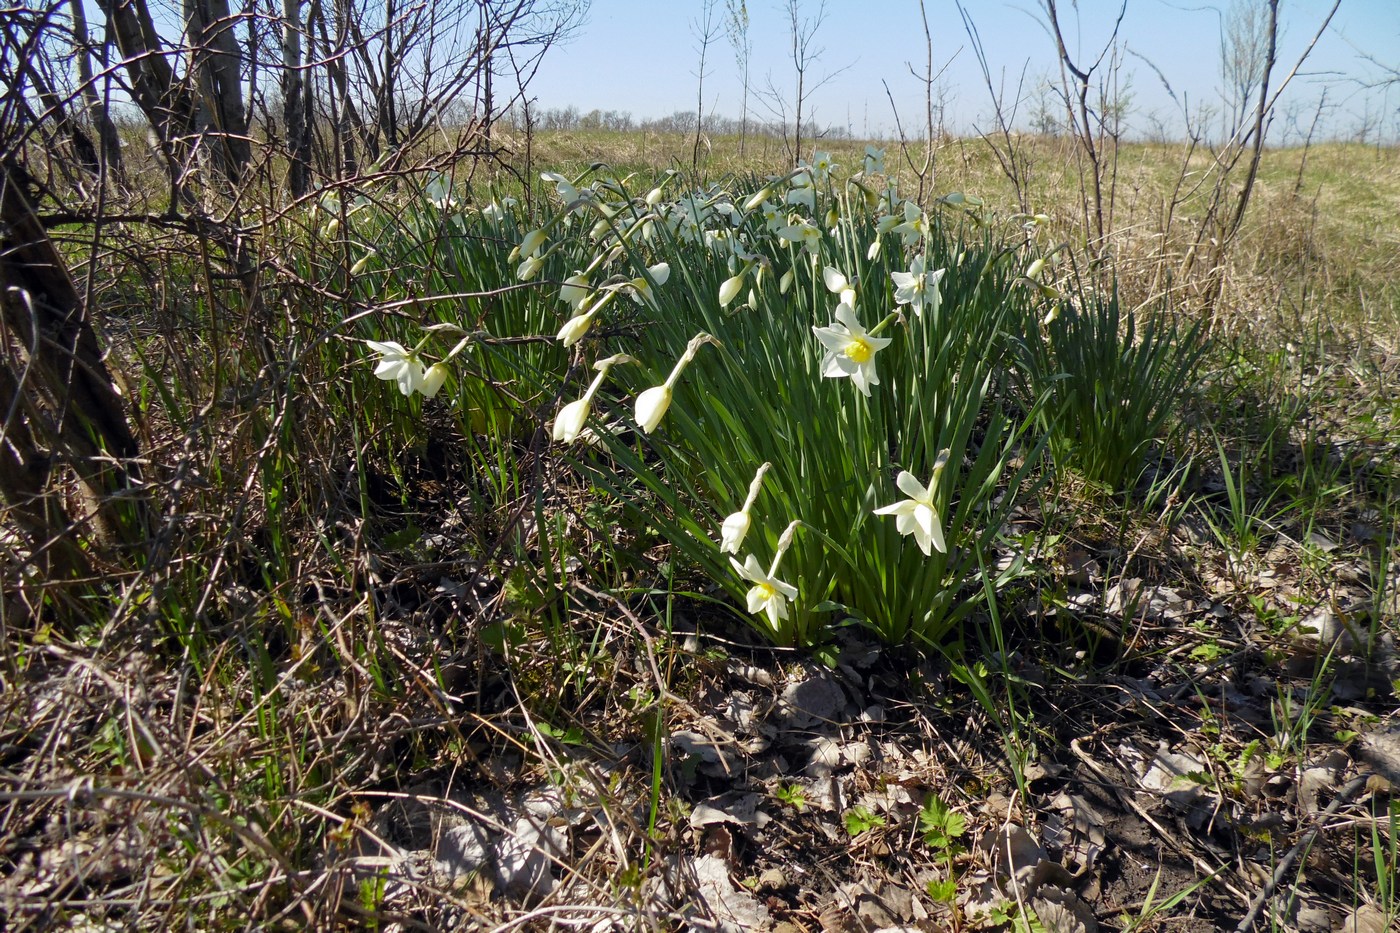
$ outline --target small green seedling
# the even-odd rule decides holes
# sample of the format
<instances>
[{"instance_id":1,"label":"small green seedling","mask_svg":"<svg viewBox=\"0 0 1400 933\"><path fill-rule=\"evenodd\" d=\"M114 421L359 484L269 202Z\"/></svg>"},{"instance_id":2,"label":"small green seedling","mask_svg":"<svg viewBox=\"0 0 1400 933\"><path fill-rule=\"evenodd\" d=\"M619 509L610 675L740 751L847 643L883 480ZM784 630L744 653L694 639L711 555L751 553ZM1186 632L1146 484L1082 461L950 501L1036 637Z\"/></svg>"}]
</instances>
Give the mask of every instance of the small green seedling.
<instances>
[{"instance_id":1,"label":"small green seedling","mask_svg":"<svg viewBox=\"0 0 1400 933\"><path fill-rule=\"evenodd\" d=\"M886 824L885 818L864 806L857 806L844 813L844 823L846 830L850 836L855 837Z\"/></svg>"}]
</instances>

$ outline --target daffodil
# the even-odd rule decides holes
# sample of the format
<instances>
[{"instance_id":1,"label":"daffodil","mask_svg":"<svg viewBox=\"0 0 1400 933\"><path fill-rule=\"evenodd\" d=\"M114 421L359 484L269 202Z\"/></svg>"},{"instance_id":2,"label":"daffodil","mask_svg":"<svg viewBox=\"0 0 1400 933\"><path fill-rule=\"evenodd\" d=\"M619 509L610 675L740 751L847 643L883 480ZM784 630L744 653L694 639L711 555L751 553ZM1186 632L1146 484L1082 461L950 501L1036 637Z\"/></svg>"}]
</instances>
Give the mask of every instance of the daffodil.
<instances>
[{"instance_id":1,"label":"daffodil","mask_svg":"<svg viewBox=\"0 0 1400 933\"><path fill-rule=\"evenodd\" d=\"M940 203L956 208L971 209L982 206L984 202L981 198L961 192L952 192L938 199Z\"/></svg>"},{"instance_id":2,"label":"daffodil","mask_svg":"<svg viewBox=\"0 0 1400 933\"><path fill-rule=\"evenodd\" d=\"M381 358L374 373L377 378L388 381L396 381L399 389L404 396L409 396L424 384L425 370L415 351L408 350L396 341L381 341L366 340L369 347L380 354Z\"/></svg>"},{"instance_id":3,"label":"daffodil","mask_svg":"<svg viewBox=\"0 0 1400 933\"><path fill-rule=\"evenodd\" d=\"M785 530L780 539L778 549L769 568L766 573L755 556L748 554L743 564L731 557L730 564L742 578L753 584L746 594L747 611L754 614L765 614L775 631L781 630L781 621L788 617L787 600L796 598L799 590L776 577L778 567L792 540L793 535L800 522L794 521Z\"/></svg>"},{"instance_id":4,"label":"daffodil","mask_svg":"<svg viewBox=\"0 0 1400 933\"><path fill-rule=\"evenodd\" d=\"M868 333L860 323L850 305L841 303L835 311L836 324L826 327L813 327L814 333L827 351L822 368L822 376L829 378L849 377L864 396L870 397L870 386L880 384L875 368L875 354L891 342L891 338L881 338Z\"/></svg>"},{"instance_id":5,"label":"daffodil","mask_svg":"<svg viewBox=\"0 0 1400 933\"><path fill-rule=\"evenodd\" d=\"M770 186L766 185L757 190L743 205L744 212L751 212L765 203L768 198L772 196L772 190Z\"/></svg>"},{"instance_id":6,"label":"daffodil","mask_svg":"<svg viewBox=\"0 0 1400 933\"><path fill-rule=\"evenodd\" d=\"M919 255L913 259L909 272L892 272L891 278L896 288L894 296L897 304L909 304L915 313L921 315L925 304L937 310L939 298L938 286L942 278L946 273L946 269L926 271L925 256Z\"/></svg>"},{"instance_id":7,"label":"daffodil","mask_svg":"<svg viewBox=\"0 0 1400 933\"><path fill-rule=\"evenodd\" d=\"M571 444L583 430L588 418L593 398L599 390L609 369L618 363L631 362L632 358L625 354L616 354L595 363L594 367L598 374L589 385L582 397L562 407L556 416L552 429L552 439Z\"/></svg>"},{"instance_id":8,"label":"daffodil","mask_svg":"<svg viewBox=\"0 0 1400 933\"><path fill-rule=\"evenodd\" d=\"M360 274L366 268L370 261L378 252L371 248L366 254L357 260L351 267L349 271L352 276Z\"/></svg>"},{"instance_id":9,"label":"daffodil","mask_svg":"<svg viewBox=\"0 0 1400 933\"><path fill-rule=\"evenodd\" d=\"M896 485L908 498L897 503L873 510L875 515L894 515L896 519L896 529L902 535L913 534L920 548L926 556L931 556L933 549L946 554L947 548L936 502L938 479L949 458L949 451L945 449L939 453L933 468L932 476L927 487L923 486L912 473L903 470L897 477Z\"/></svg>"},{"instance_id":10,"label":"daffodil","mask_svg":"<svg viewBox=\"0 0 1400 933\"><path fill-rule=\"evenodd\" d=\"M885 149L867 145L864 153L862 170L866 174L883 174L885 170Z\"/></svg>"},{"instance_id":11,"label":"daffodil","mask_svg":"<svg viewBox=\"0 0 1400 933\"><path fill-rule=\"evenodd\" d=\"M718 295L720 307L726 307L740 294L745 282L745 271L730 277L721 284Z\"/></svg>"},{"instance_id":12,"label":"daffodil","mask_svg":"<svg viewBox=\"0 0 1400 933\"><path fill-rule=\"evenodd\" d=\"M854 307L857 295L854 281L850 280L839 270L831 266L825 266L823 270L823 281L828 291L840 296L840 303Z\"/></svg>"},{"instance_id":13,"label":"daffodil","mask_svg":"<svg viewBox=\"0 0 1400 933\"><path fill-rule=\"evenodd\" d=\"M686 367L692 362L700 347L707 343L720 344L715 338L706 333L700 333L690 340L686 349L663 384L647 389L638 396L635 405L636 421L645 433L650 434L659 424L669 407L673 398L674 387Z\"/></svg>"},{"instance_id":14,"label":"daffodil","mask_svg":"<svg viewBox=\"0 0 1400 933\"><path fill-rule=\"evenodd\" d=\"M1061 292L1054 286L1044 281L1046 271L1049 267L1046 257L1041 257L1033 261L1027 268L1024 274L1024 279L1044 297L1051 300L1056 300L1062 297ZM1052 309L1052 313L1058 316L1058 309ZM1055 318L1051 317L1045 322L1048 323Z\"/></svg>"},{"instance_id":15,"label":"daffodil","mask_svg":"<svg viewBox=\"0 0 1400 933\"><path fill-rule=\"evenodd\" d=\"M820 182L824 181L839 170L840 166L833 162L829 153L815 150L810 168L816 181Z\"/></svg>"},{"instance_id":16,"label":"daffodil","mask_svg":"<svg viewBox=\"0 0 1400 933\"><path fill-rule=\"evenodd\" d=\"M579 199L580 193L574 184L564 176L556 172L542 172L540 176L542 180L556 185L556 191L564 204L568 205Z\"/></svg>"},{"instance_id":17,"label":"daffodil","mask_svg":"<svg viewBox=\"0 0 1400 933\"><path fill-rule=\"evenodd\" d=\"M438 362L427 369L418 390L425 398L433 398L442 386L449 374L449 367L443 362Z\"/></svg>"},{"instance_id":18,"label":"daffodil","mask_svg":"<svg viewBox=\"0 0 1400 933\"><path fill-rule=\"evenodd\" d=\"M798 223L783 227L777 231L778 236L792 243L799 244L815 257L821 248L822 235L821 229L812 224L800 220Z\"/></svg>"},{"instance_id":19,"label":"daffodil","mask_svg":"<svg viewBox=\"0 0 1400 933\"><path fill-rule=\"evenodd\" d=\"M570 347L577 343L590 329L597 313L598 308L590 308L572 317L563 325L558 333L557 338L563 347Z\"/></svg>"},{"instance_id":20,"label":"daffodil","mask_svg":"<svg viewBox=\"0 0 1400 933\"><path fill-rule=\"evenodd\" d=\"M816 189L809 186L798 186L790 189L786 194L784 199L786 204L805 206L810 214L816 211Z\"/></svg>"},{"instance_id":21,"label":"daffodil","mask_svg":"<svg viewBox=\"0 0 1400 933\"><path fill-rule=\"evenodd\" d=\"M559 299L575 309L579 309L583 301L590 293L590 279L588 273L582 272L575 272L574 274L566 278L559 292Z\"/></svg>"},{"instance_id":22,"label":"daffodil","mask_svg":"<svg viewBox=\"0 0 1400 933\"><path fill-rule=\"evenodd\" d=\"M517 278L521 281L529 281L536 277L540 271L543 265L543 258L539 256L531 256L520 263L517 269Z\"/></svg>"},{"instance_id":23,"label":"daffodil","mask_svg":"<svg viewBox=\"0 0 1400 933\"><path fill-rule=\"evenodd\" d=\"M547 233L542 229L535 229L526 234L519 245L519 256L523 259L528 259L537 255L543 247L547 241Z\"/></svg>"},{"instance_id":24,"label":"daffodil","mask_svg":"<svg viewBox=\"0 0 1400 933\"><path fill-rule=\"evenodd\" d=\"M762 200L757 209L764 222L765 228L770 232L775 232L784 225L786 220L780 207L767 200Z\"/></svg>"},{"instance_id":25,"label":"daffodil","mask_svg":"<svg viewBox=\"0 0 1400 933\"><path fill-rule=\"evenodd\" d=\"M671 269L667 262L661 262L648 267L647 271L650 279L645 276L639 276L631 280L633 300L640 304L650 300L654 297L652 282L659 286L663 286L669 279Z\"/></svg>"},{"instance_id":26,"label":"daffodil","mask_svg":"<svg viewBox=\"0 0 1400 933\"><path fill-rule=\"evenodd\" d=\"M428 200L441 210L448 210L456 206L457 202L452 193L452 183L449 177L441 173L432 172L424 190Z\"/></svg>"},{"instance_id":27,"label":"daffodil","mask_svg":"<svg viewBox=\"0 0 1400 933\"><path fill-rule=\"evenodd\" d=\"M720 549L721 553L737 554L751 525L751 510L761 489L762 480L772 464L765 462L758 469L751 483L745 500L741 508L724 519L721 526L721 540Z\"/></svg>"},{"instance_id":28,"label":"daffodil","mask_svg":"<svg viewBox=\"0 0 1400 933\"><path fill-rule=\"evenodd\" d=\"M497 201L493 201L481 209L481 217L494 222L499 222L512 212L517 203L516 198L506 197Z\"/></svg>"},{"instance_id":29,"label":"daffodil","mask_svg":"<svg viewBox=\"0 0 1400 933\"><path fill-rule=\"evenodd\" d=\"M929 223L927 217L913 201L905 201L903 208L904 220L891 228L893 232L898 233L902 238L905 247L913 246L929 233Z\"/></svg>"}]
</instances>

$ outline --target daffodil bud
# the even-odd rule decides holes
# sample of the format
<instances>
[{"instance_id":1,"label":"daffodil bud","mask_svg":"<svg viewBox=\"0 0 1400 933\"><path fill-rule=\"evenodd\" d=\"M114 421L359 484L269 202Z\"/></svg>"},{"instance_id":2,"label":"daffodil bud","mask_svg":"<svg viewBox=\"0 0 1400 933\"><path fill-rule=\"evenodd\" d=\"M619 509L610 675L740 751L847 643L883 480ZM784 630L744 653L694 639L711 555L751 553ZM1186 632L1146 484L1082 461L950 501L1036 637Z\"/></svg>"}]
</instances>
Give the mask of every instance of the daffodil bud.
<instances>
[{"instance_id":1,"label":"daffodil bud","mask_svg":"<svg viewBox=\"0 0 1400 933\"><path fill-rule=\"evenodd\" d=\"M794 276L794 271L791 268L780 277L779 287L780 294L784 295L788 292L792 285Z\"/></svg>"},{"instance_id":2,"label":"daffodil bud","mask_svg":"<svg viewBox=\"0 0 1400 933\"><path fill-rule=\"evenodd\" d=\"M357 275L364 271L370 260L375 254L375 250L370 250L353 264L349 270L351 275Z\"/></svg>"},{"instance_id":3,"label":"daffodil bud","mask_svg":"<svg viewBox=\"0 0 1400 933\"><path fill-rule=\"evenodd\" d=\"M521 262L517 270L517 278L521 281L529 281L537 276L543 265L543 259L538 256L533 256Z\"/></svg>"},{"instance_id":4,"label":"daffodil bud","mask_svg":"<svg viewBox=\"0 0 1400 933\"><path fill-rule=\"evenodd\" d=\"M596 308L570 318L563 326L557 334L557 338L563 347L571 347L581 339L590 328L596 313Z\"/></svg>"},{"instance_id":5,"label":"daffodil bud","mask_svg":"<svg viewBox=\"0 0 1400 933\"><path fill-rule=\"evenodd\" d=\"M637 423L646 434L650 434L659 424L669 407L673 397L673 389L668 385L664 384L647 389L636 398L635 413Z\"/></svg>"},{"instance_id":6,"label":"daffodil bud","mask_svg":"<svg viewBox=\"0 0 1400 933\"><path fill-rule=\"evenodd\" d=\"M1045 267L1045 258L1038 258L1029 265L1025 272L1025 277L1034 281L1038 280Z\"/></svg>"},{"instance_id":7,"label":"daffodil bud","mask_svg":"<svg viewBox=\"0 0 1400 933\"><path fill-rule=\"evenodd\" d=\"M867 257L868 261L875 261L881 253L882 245L882 239L876 238L870 245L867 251Z\"/></svg>"},{"instance_id":8,"label":"daffodil bud","mask_svg":"<svg viewBox=\"0 0 1400 933\"><path fill-rule=\"evenodd\" d=\"M725 280L720 287L718 298L721 307L727 307L738 295L744 284L745 274L741 272Z\"/></svg>"},{"instance_id":9,"label":"daffodil bud","mask_svg":"<svg viewBox=\"0 0 1400 933\"><path fill-rule=\"evenodd\" d=\"M449 368L444 362L439 362L428 368L425 373L421 384L418 390L425 398L433 398L444 383L449 373Z\"/></svg>"},{"instance_id":10,"label":"daffodil bud","mask_svg":"<svg viewBox=\"0 0 1400 933\"><path fill-rule=\"evenodd\" d=\"M771 190L768 186L764 186L748 199L743 206L745 212L751 212L761 206L765 200L771 196Z\"/></svg>"},{"instance_id":11,"label":"daffodil bud","mask_svg":"<svg viewBox=\"0 0 1400 933\"><path fill-rule=\"evenodd\" d=\"M663 199L663 193L662 188L658 186L649 191L645 198L645 202L648 206L653 207L657 206Z\"/></svg>"},{"instance_id":12,"label":"daffodil bud","mask_svg":"<svg viewBox=\"0 0 1400 933\"><path fill-rule=\"evenodd\" d=\"M721 528L721 538L720 549L721 553L738 554L751 525L751 519L748 511L740 511L731 514L724 519Z\"/></svg>"},{"instance_id":13,"label":"daffodil bud","mask_svg":"<svg viewBox=\"0 0 1400 933\"><path fill-rule=\"evenodd\" d=\"M591 404L591 396L585 396L566 405L561 409L556 417L552 430L552 439L560 442L571 443L577 438L587 420Z\"/></svg>"}]
</instances>

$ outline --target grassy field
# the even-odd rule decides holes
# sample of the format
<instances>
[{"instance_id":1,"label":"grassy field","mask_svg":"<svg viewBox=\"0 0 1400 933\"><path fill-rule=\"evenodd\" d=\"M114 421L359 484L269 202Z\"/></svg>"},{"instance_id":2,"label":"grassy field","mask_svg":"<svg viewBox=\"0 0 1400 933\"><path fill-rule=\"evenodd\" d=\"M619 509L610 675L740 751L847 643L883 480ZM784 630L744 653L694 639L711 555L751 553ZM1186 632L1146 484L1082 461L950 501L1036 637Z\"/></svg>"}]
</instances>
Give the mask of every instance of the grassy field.
<instances>
[{"instance_id":1,"label":"grassy field","mask_svg":"<svg viewBox=\"0 0 1400 933\"><path fill-rule=\"evenodd\" d=\"M150 533L135 546L106 548L75 521L91 572L69 580L36 574L38 543L7 529L0 760L0 910L9 929L502 929L589 928L1157 930L1392 928L1400 914L1397 869L1400 528L1400 151L1342 143L1266 152L1242 227L1224 242L1213 234L1241 183L1184 146L1122 145L1105 238L1095 239L1071 141L1015 137L1013 178L982 139L939 140L920 196L921 145L858 180L867 143L832 143L837 172L802 185L776 140L710 138L696 167L688 138L555 132L507 142L510 162L357 181L290 205L273 193L243 206L241 267L224 241L169 223L54 224L75 277L86 287L141 446Z\"/></svg>"}]
</instances>

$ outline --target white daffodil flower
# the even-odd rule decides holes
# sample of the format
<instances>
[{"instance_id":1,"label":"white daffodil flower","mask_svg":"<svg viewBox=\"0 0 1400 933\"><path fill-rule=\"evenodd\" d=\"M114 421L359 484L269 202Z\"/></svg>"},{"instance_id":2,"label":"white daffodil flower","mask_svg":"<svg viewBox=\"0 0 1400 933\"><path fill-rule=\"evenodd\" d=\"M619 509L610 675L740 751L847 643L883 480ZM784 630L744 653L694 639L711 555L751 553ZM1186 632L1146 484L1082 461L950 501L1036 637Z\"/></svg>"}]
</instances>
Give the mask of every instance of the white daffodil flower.
<instances>
[{"instance_id":1,"label":"white daffodil flower","mask_svg":"<svg viewBox=\"0 0 1400 933\"><path fill-rule=\"evenodd\" d=\"M377 251L371 248L367 253L356 261L351 267L349 271L352 276L357 275L364 271L371 259L376 255Z\"/></svg>"},{"instance_id":2,"label":"white daffodil flower","mask_svg":"<svg viewBox=\"0 0 1400 933\"><path fill-rule=\"evenodd\" d=\"M547 235L543 229L535 229L526 234L519 245L519 257L523 259L530 259L538 254L547 241Z\"/></svg>"},{"instance_id":3,"label":"white daffodil flower","mask_svg":"<svg viewBox=\"0 0 1400 933\"><path fill-rule=\"evenodd\" d=\"M556 172L542 172L540 176L542 181L556 184L556 190L563 203L567 205L572 203L578 199L580 195L578 190L571 181L564 176Z\"/></svg>"},{"instance_id":4,"label":"white daffodil flower","mask_svg":"<svg viewBox=\"0 0 1400 933\"><path fill-rule=\"evenodd\" d=\"M658 426L672 402L674 389L685 368L692 362L700 347L707 343L719 345L718 340L703 332L690 339L686 349L663 384L645 390L637 397L635 405L635 420L645 433L649 434Z\"/></svg>"},{"instance_id":5,"label":"white daffodil flower","mask_svg":"<svg viewBox=\"0 0 1400 933\"><path fill-rule=\"evenodd\" d=\"M863 163L863 170L866 175L875 174L883 174L885 170L885 149L867 145L864 152Z\"/></svg>"},{"instance_id":6,"label":"white daffodil flower","mask_svg":"<svg viewBox=\"0 0 1400 933\"><path fill-rule=\"evenodd\" d=\"M929 224L927 217L913 201L905 201L903 209L904 221L892 227L892 231L900 235L906 247L912 247L928 234Z\"/></svg>"},{"instance_id":7,"label":"white daffodil flower","mask_svg":"<svg viewBox=\"0 0 1400 933\"><path fill-rule=\"evenodd\" d=\"M816 211L816 189L811 187L794 187L787 192L784 199L786 204L805 206L810 214Z\"/></svg>"},{"instance_id":8,"label":"white daffodil flower","mask_svg":"<svg viewBox=\"0 0 1400 933\"><path fill-rule=\"evenodd\" d=\"M408 350L396 341L381 341L366 340L369 347L380 354L381 358L373 374L381 380L396 381L399 389L404 396L409 396L424 384L425 371L415 352Z\"/></svg>"},{"instance_id":9,"label":"white daffodil flower","mask_svg":"<svg viewBox=\"0 0 1400 933\"><path fill-rule=\"evenodd\" d=\"M449 368L445 362L438 362L427 369L418 390L425 398L433 398L442 386L449 374Z\"/></svg>"},{"instance_id":10,"label":"white daffodil flower","mask_svg":"<svg viewBox=\"0 0 1400 933\"><path fill-rule=\"evenodd\" d=\"M632 287L631 296L636 303L641 304L652 299L654 295L651 282L644 276L639 276L632 279L630 283ZM668 281L670 273L669 263L663 262L648 267L648 273L657 286L663 285Z\"/></svg>"},{"instance_id":11,"label":"white daffodil flower","mask_svg":"<svg viewBox=\"0 0 1400 933\"><path fill-rule=\"evenodd\" d=\"M590 279L588 274L583 272L575 272L574 274L566 278L559 292L559 299L575 309L579 309L584 300L590 293Z\"/></svg>"},{"instance_id":12,"label":"white daffodil flower","mask_svg":"<svg viewBox=\"0 0 1400 933\"><path fill-rule=\"evenodd\" d=\"M841 271L831 266L825 266L823 270L823 281L828 291L839 296L840 303L854 307L857 295L854 282L850 281Z\"/></svg>"},{"instance_id":13,"label":"white daffodil flower","mask_svg":"<svg viewBox=\"0 0 1400 933\"><path fill-rule=\"evenodd\" d=\"M577 439L583 430L588 418L593 398L600 388L609 369L618 363L631 362L632 358L625 354L617 354L596 362L594 367L599 373L592 381L582 397L562 407L556 416L552 429L552 440L570 443Z\"/></svg>"},{"instance_id":14,"label":"white daffodil flower","mask_svg":"<svg viewBox=\"0 0 1400 933\"><path fill-rule=\"evenodd\" d=\"M810 167L815 180L819 182L824 181L840 169L839 165L833 162L829 152L815 151L813 155L813 159Z\"/></svg>"},{"instance_id":15,"label":"white daffodil flower","mask_svg":"<svg viewBox=\"0 0 1400 933\"><path fill-rule=\"evenodd\" d=\"M531 256L520 263L517 269L517 278L521 281L530 281L538 275L543 265L543 258L539 256Z\"/></svg>"},{"instance_id":16,"label":"white daffodil flower","mask_svg":"<svg viewBox=\"0 0 1400 933\"><path fill-rule=\"evenodd\" d=\"M447 210L456 206L457 202L452 193L452 183L449 177L441 173L432 172L424 190L426 196L435 206L442 210Z\"/></svg>"},{"instance_id":17,"label":"white daffodil flower","mask_svg":"<svg viewBox=\"0 0 1400 933\"><path fill-rule=\"evenodd\" d=\"M786 220L780 207L765 199L757 206L766 228L769 232L775 232L785 224Z\"/></svg>"},{"instance_id":18,"label":"white daffodil flower","mask_svg":"<svg viewBox=\"0 0 1400 933\"><path fill-rule=\"evenodd\" d=\"M924 254L913 258L909 272L892 272L891 278L895 287L895 300L897 304L908 304L919 316L926 305L936 310L939 299L938 286L947 269L939 269L931 272L926 271Z\"/></svg>"},{"instance_id":19,"label":"white daffodil flower","mask_svg":"<svg viewBox=\"0 0 1400 933\"><path fill-rule=\"evenodd\" d=\"M901 535L913 534L920 548L926 556L931 556L933 548L946 555L947 548L935 498L939 475L949 459L949 451L945 449L937 457L929 484L926 488L909 472L903 471L897 476L896 485L908 498L900 502L874 510L875 515L894 515L896 519L896 528Z\"/></svg>"},{"instance_id":20,"label":"white daffodil flower","mask_svg":"<svg viewBox=\"0 0 1400 933\"><path fill-rule=\"evenodd\" d=\"M788 617L787 600L796 598L798 591L795 587L765 572L754 555L748 554L742 566L731 556L730 563L741 577L754 585L746 593L747 610L753 614L766 614L775 632L781 628L781 622Z\"/></svg>"},{"instance_id":21,"label":"white daffodil flower","mask_svg":"<svg viewBox=\"0 0 1400 933\"><path fill-rule=\"evenodd\" d=\"M781 228L777 232L781 238L800 245L815 257L820 250L822 238L822 231L817 227L807 222L801 222Z\"/></svg>"},{"instance_id":22,"label":"white daffodil flower","mask_svg":"<svg viewBox=\"0 0 1400 933\"><path fill-rule=\"evenodd\" d=\"M880 383L875 369L875 354L891 343L891 338L883 338L870 335L859 322L852 307L843 303L838 306L835 312L836 323L828 327L813 327L814 333L827 351L822 368L822 376L829 378L849 377L864 396L870 397L870 387Z\"/></svg>"},{"instance_id":23,"label":"white daffodil flower","mask_svg":"<svg viewBox=\"0 0 1400 933\"><path fill-rule=\"evenodd\" d=\"M772 195L772 191L770 187L765 185L753 194L743 205L743 209L746 213L751 212L766 202L767 199Z\"/></svg>"},{"instance_id":24,"label":"white daffodil flower","mask_svg":"<svg viewBox=\"0 0 1400 933\"><path fill-rule=\"evenodd\" d=\"M771 467L771 463L765 462L758 469L750 485L745 501L740 509L726 517L722 523L720 553L737 554L751 525L751 510L759 494L764 476Z\"/></svg>"},{"instance_id":25,"label":"white daffodil flower","mask_svg":"<svg viewBox=\"0 0 1400 933\"><path fill-rule=\"evenodd\" d=\"M795 587L777 578L776 573L780 562L791 542L794 532L801 522L793 521L780 538L778 550L769 569L765 574L755 555L749 554L742 565L731 556L730 561L731 565L741 577L754 585L747 591L746 600L748 611L754 614L766 614L775 632L781 630L781 621L788 617L786 601L797 597L798 591Z\"/></svg>"},{"instance_id":26,"label":"white daffodil flower","mask_svg":"<svg viewBox=\"0 0 1400 933\"><path fill-rule=\"evenodd\" d=\"M557 338L563 347L570 347L577 343L589 331L598 310L595 306L571 318L563 325L558 333Z\"/></svg>"},{"instance_id":27,"label":"white daffodil flower","mask_svg":"<svg viewBox=\"0 0 1400 933\"><path fill-rule=\"evenodd\" d=\"M515 198L507 197L492 202L480 210L483 218L495 222L499 222L505 219L513 210L518 203Z\"/></svg>"},{"instance_id":28,"label":"white daffodil flower","mask_svg":"<svg viewBox=\"0 0 1400 933\"><path fill-rule=\"evenodd\" d=\"M971 209L982 206L984 202L981 198L961 192L952 192L938 199L942 203L952 207L966 209Z\"/></svg>"}]
</instances>

